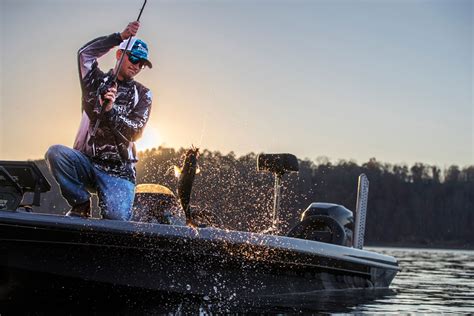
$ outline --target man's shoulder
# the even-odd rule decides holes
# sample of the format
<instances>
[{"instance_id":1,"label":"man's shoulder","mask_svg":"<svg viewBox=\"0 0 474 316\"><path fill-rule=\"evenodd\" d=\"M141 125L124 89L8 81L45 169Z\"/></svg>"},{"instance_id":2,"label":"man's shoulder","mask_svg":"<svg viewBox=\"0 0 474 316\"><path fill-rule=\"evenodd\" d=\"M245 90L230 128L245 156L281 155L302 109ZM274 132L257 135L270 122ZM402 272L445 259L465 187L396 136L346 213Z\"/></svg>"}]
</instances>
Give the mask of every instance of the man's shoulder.
<instances>
[{"instance_id":1,"label":"man's shoulder","mask_svg":"<svg viewBox=\"0 0 474 316\"><path fill-rule=\"evenodd\" d=\"M139 82L135 80L134 83L139 91L140 91L140 90L145 92L150 91L150 89L146 87L146 86Z\"/></svg>"},{"instance_id":2,"label":"man's shoulder","mask_svg":"<svg viewBox=\"0 0 474 316\"><path fill-rule=\"evenodd\" d=\"M139 82L138 81L134 81L134 83L137 89L138 93L140 96L147 95L150 99L152 98L152 94L151 90Z\"/></svg>"}]
</instances>

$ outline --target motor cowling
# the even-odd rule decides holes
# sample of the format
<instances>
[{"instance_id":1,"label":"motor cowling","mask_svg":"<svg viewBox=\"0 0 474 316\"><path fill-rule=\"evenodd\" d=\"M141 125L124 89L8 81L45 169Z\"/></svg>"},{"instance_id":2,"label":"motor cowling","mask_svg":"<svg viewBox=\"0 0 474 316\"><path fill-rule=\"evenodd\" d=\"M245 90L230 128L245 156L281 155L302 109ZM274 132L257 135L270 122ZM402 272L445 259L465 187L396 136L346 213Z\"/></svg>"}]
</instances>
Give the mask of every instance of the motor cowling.
<instances>
[{"instance_id":1,"label":"motor cowling","mask_svg":"<svg viewBox=\"0 0 474 316\"><path fill-rule=\"evenodd\" d=\"M312 203L302 214L301 221L297 224L289 231L288 236L291 237L317 241L339 245L350 246L352 245L352 240L354 224L353 213L342 205L327 203Z\"/></svg>"}]
</instances>

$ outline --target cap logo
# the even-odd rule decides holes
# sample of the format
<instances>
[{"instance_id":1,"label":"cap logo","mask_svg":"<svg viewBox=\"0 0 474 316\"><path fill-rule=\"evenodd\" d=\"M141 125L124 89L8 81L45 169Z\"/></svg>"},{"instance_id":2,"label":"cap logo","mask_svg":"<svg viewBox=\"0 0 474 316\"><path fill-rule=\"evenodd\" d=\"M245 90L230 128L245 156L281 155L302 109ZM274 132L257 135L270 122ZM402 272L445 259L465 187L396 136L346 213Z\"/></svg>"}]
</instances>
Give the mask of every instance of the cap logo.
<instances>
[{"instance_id":1,"label":"cap logo","mask_svg":"<svg viewBox=\"0 0 474 316\"><path fill-rule=\"evenodd\" d=\"M134 58L145 60L150 68L152 67L151 63L148 59L148 47L146 43L141 40L137 38L133 38L130 47L127 49ZM121 49L125 49L126 48L127 40L124 40L121 44L119 48Z\"/></svg>"}]
</instances>

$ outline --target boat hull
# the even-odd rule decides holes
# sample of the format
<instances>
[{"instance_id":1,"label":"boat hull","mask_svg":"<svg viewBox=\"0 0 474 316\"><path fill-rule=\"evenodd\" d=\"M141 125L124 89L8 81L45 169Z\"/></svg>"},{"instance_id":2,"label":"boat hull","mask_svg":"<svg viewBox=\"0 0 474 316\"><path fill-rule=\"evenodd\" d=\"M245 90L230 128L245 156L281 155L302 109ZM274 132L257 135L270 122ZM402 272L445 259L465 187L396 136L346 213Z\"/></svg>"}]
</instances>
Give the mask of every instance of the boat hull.
<instances>
[{"instance_id":1,"label":"boat hull","mask_svg":"<svg viewBox=\"0 0 474 316\"><path fill-rule=\"evenodd\" d=\"M354 288L387 288L399 270L396 260L392 257L358 249L293 238L207 228L193 229L189 227L105 220L72 218L54 215L14 212L0 212L0 268L2 272L0 294L24 283L30 286L35 284L35 276L42 280L64 279L74 280L159 291L173 292L192 295L223 296L236 295L243 296L268 295ZM21 276L23 272L29 275L26 279Z\"/></svg>"}]
</instances>

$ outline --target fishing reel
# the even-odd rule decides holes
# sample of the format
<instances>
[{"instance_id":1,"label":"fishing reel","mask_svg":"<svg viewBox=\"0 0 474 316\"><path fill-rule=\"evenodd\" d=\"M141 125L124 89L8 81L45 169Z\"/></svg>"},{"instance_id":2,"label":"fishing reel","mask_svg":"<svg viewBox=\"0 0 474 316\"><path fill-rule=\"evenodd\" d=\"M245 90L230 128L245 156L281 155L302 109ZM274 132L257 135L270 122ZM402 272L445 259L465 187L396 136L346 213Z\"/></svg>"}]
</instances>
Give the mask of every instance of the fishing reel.
<instances>
[{"instance_id":1,"label":"fishing reel","mask_svg":"<svg viewBox=\"0 0 474 316\"><path fill-rule=\"evenodd\" d=\"M103 99L105 94L107 93L110 88L117 85L117 82L114 80L102 80L102 81L98 88L96 92L97 100L97 102L99 102L99 98L102 98ZM102 113L104 112L103 109L104 108L106 104L106 100L104 100L104 102L102 106ZM105 77L104 79L109 79L109 77Z\"/></svg>"},{"instance_id":2,"label":"fishing reel","mask_svg":"<svg viewBox=\"0 0 474 316\"><path fill-rule=\"evenodd\" d=\"M100 99L104 97L108 90L117 84L115 77L111 80L109 80L111 73L107 76L101 82L96 92L96 108L100 108L100 112L95 124L92 129L88 143L90 146L94 146L97 131L101 123L102 118L105 113L105 109L107 105L107 100L104 100L103 104L100 107ZM129 147L129 140L124 137L117 131L112 128L112 131L114 135L115 141L118 151L120 157L123 162L129 161L129 153L128 155Z\"/></svg>"}]
</instances>

